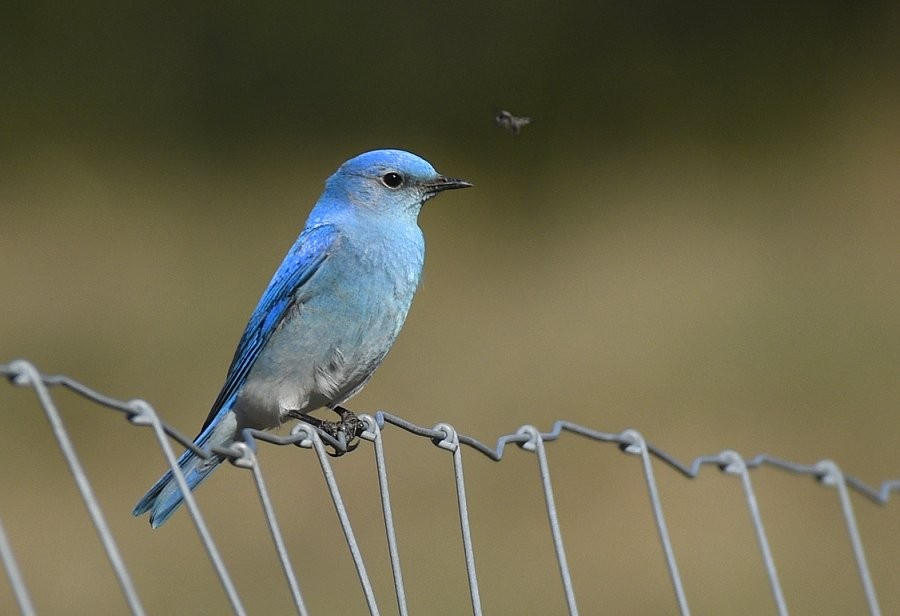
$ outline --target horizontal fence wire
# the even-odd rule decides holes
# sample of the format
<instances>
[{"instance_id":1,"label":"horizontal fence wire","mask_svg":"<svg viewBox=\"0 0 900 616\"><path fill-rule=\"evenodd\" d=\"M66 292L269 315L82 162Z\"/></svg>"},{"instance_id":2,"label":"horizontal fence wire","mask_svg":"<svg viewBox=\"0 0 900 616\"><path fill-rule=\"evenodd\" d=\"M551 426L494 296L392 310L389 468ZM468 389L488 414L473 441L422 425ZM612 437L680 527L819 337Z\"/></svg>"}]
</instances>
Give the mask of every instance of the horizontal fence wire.
<instances>
[{"instance_id":1,"label":"horizontal fence wire","mask_svg":"<svg viewBox=\"0 0 900 616\"><path fill-rule=\"evenodd\" d=\"M482 608L470 528L462 455L464 445L494 461L501 461L509 444L536 454L553 545L568 613L579 614L557 512L544 445L568 433L617 446L625 453L639 456L678 611L682 614L691 614L667 527L652 461L663 463L688 478L696 478L703 466L714 466L727 475L739 476L777 614L789 614L749 473L764 466L794 474L811 476L822 484L836 488L855 563L870 614L879 616L881 612L849 494L851 490L877 504L886 504L894 492L900 492L900 479L887 480L875 487L844 473L832 459L807 465L762 453L746 460L730 449L714 455L699 456L686 464L647 441L638 431L630 429L617 433L601 432L573 422L557 420L546 433L530 425L498 438L493 447L461 433L448 423L425 427L384 411L358 416L365 428L359 438L372 442L398 613L409 614L396 537L381 431L390 426L427 439L452 454L461 536L473 615L481 615ZM347 441L300 421L286 437L251 429L243 430L242 441L228 447L208 450L195 446L189 438L160 419L153 407L144 400L121 400L102 394L68 376L43 374L29 361L16 360L0 365L0 373L15 385L32 389L46 414L131 613L144 614L144 609L88 479L75 452L49 391L54 387L63 387L101 406L123 413L133 425L151 427L185 497L185 504L234 614L247 613L205 522L178 466L171 439L205 459L222 455L238 467L251 470L264 515L297 613L306 616L308 612L272 506L256 451L256 442L297 446L315 451L353 561L368 610L373 615L381 613L328 456L348 452ZM22 614L35 614L33 603L0 518L0 557Z\"/></svg>"}]
</instances>

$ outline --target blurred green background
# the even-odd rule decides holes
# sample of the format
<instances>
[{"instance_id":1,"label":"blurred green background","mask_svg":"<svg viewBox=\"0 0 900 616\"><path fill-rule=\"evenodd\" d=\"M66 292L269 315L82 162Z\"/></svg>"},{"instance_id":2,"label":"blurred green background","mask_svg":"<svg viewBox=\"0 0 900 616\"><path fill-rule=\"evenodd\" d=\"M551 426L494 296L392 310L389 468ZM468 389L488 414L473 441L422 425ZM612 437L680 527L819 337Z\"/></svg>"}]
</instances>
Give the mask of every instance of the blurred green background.
<instances>
[{"instance_id":1,"label":"blurred green background","mask_svg":"<svg viewBox=\"0 0 900 616\"><path fill-rule=\"evenodd\" d=\"M299 3L5 3L0 6L0 362L25 356L46 372L68 374L112 396L146 398L172 424L193 435L215 397L247 317L329 175L344 159L376 147L408 148L477 188L431 201L420 218L429 247L424 281L401 338L371 384L349 405L359 412L385 409L428 426L443 420L482 440L563 418L610 432L632 427L683 460L731 448L748 456L764 452L807 463L833 457L845 471L873 484L900 476L900 276L900 6L896 2L734 3L414 3L319 6ZM0 514L41 614L124 613L125 606L32 392L0 386L4 463L0 478ZM562 526L581 609L585 614L662 614L676 611L637 459L569 435L547 446ZM130 508L164 467L149 430L135 429L115 414L59 393L59 403L150 613L212 613L228 609L185 513L154 533ZM465 451L473 531L485 610L490 614L561 613L564 609L533 455L512 449L500 465ZM774 611L738 481L708 469L692 482L660 466L657 474L689 601L697 614L759 614ZM753 475L788 604L794 614L860 614L866 608L835 492L806 479L763 469ZM468 599L449 455L421 440L391 429L386 434L401 551L412 612L418 614L466 614ZM291 448L266 447L260 455L312 613L366 612L314 455ZM228 467L197 493L250 612L289 613L289 601L247 473ZM334 463L385 614L392 598L370 446ZM898 499L883 507L853 497L883 613L900 613ZM517 139L492 125L497 107L535 118ZM5 577L0 576L0 613L16 611Z\"/></svg>"}]
</instances>

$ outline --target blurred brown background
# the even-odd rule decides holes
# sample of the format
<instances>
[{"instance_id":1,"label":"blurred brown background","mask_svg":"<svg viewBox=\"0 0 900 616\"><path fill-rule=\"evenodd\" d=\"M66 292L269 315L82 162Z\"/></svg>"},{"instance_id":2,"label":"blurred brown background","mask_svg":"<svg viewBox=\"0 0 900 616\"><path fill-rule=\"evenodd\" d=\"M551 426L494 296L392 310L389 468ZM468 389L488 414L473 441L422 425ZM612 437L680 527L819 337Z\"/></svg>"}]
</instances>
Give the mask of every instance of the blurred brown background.
<instances>
[{"instance_id":1,"label":"blurred brown background","mask_svg":"<svg viewBox=\"0 0 900 616\"><path fill-rule=\"evenodd\" d=\"M683 460L731 448L750 456L762 451L808 464L827 457L872 485L900 475L900 277L900 11L896 2L736 3L658 3L378 4L326 8L293 3L235 4L4 3L0 9L0 315L0 362L26 356L46 372L66 373L112 396L147 398L170 423L193 435L217 392L246 319L332 170L352 155L378 147L401 147L423 155L444 173L470 179L477 188L430 202L420 218L429 245L425 279L401 338L373 381L349 406L360 412L385 409L428 426L443 420L482 440L564 418L610 432L632 427ZM41 614L124 613L124 603L32 392L0 385L3 459L0 514ZM564 536L583 614L664 614L676 611L637 459L568 435L547 447ZM158 532L130 516L130 507L164 468L149 430L136 429L112 412L59 393L59 402L149 613L219 613L228 608L183 511ZM500 465L464 452L482 596L488 614L561 613L564 609L533 455L511 449ZM762 614L774 610L738 481L708 468L693 482L659 465L657 474L689 601L697 614ZM764 469L752 475L792 614L862 614L865 606L835 492L806 479ZM413 614L466 614L468 601L449 455L421 440L391 429L386 435L401 552ZM267 447L260 454L303 589L313 613L365 613L362 596L313 455L295 449ZM289 597L259 514L249 475L228 466L197 493L250 612L289 613ZM370 446L335 463L384 613L392 613L391 589ZM884 507L853 497L883 613L900 613L900 517L896 497ZM517 139L491 125L496 107L535 118ZM5 576L0 576L0 613L16 612Z\"/></svg>"}]
</instances>

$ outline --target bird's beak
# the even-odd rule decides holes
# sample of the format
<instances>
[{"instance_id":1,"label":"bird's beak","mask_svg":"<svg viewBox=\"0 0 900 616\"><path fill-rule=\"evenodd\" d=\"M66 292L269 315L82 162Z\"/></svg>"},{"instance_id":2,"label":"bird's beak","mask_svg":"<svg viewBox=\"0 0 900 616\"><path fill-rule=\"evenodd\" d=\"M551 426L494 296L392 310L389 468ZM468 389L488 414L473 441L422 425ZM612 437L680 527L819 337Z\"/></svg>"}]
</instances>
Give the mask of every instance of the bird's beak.
<instances>
[{"instance_id":1,"label":"bird's beak","mask_svg":"<svg viewBox=\"0 0 900 616\"><path fill-rule=\"evenodd\" d=\"M470 182L460 179L452 178L444 176L438 176L437 178L425 184L425 188L429 193L434 194L445 190L467 188L473 186Z\"/></svg>"}]
</instances>

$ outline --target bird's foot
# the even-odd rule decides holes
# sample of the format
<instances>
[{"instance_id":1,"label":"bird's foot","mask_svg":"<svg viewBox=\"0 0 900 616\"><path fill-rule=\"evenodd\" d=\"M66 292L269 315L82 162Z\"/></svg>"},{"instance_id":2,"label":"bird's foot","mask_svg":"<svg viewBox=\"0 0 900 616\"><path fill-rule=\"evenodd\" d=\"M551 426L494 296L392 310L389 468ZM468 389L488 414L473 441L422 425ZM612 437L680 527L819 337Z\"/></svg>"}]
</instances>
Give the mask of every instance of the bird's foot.
<instances>
[{"instance_id":1,"label":"bird's foot","mask_svg":"<svg viewBox=\"0 0 900 616\"><path fill-rule=\"evenodd\" d=\"M336 445L326 442L327 446L331 447L334 451L326 451L331 457L339 457L356 449L359 444L358 438L365 429L364 423L351 411L340 406L336 406L332 410L339 415L340 420L336 421L323 420L303 412L291 412L290 416L310 424L321 433L329 436L331 440L336 441L340 445Z\"/></svg>"}]
</instances>

